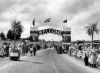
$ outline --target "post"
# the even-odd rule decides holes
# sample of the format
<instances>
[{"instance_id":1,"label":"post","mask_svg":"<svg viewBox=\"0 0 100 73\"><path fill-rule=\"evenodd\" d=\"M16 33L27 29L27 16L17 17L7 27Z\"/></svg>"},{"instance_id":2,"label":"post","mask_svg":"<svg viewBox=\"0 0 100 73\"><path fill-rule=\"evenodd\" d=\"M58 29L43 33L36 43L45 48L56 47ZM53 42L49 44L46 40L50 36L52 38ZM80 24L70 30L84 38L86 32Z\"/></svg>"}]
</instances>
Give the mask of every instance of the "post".
<instances>
[{"instance_id":1,"label":"post","mask_svg":"<svg viewBox=\"0 0 100 73\"><path fill-rule=\"evenodd\" d=\"M16 42L16 27L18 26L15 26L14 33L14 48L15 50Z\"/></svg>"},{"instance_id":2,"label":"post","mask_svg":"<svg viewBox=\"0 0 100 73\"><path fill-rule=\"evenodd\" d=\"M14 48L15 50L16 43L16 39L15 28L14 30Z\"/></svg>"},{"instance_id":3,"label":"post","mask_svg":"<svg viewBox=\"0 0 100 73\"><path fill-rule=\"evenodd\" d=\"M92 34L92 50L93 48L93 42L94 44L93 37L93 31Z\"/></svg>"},{"instance_id":4,"label":"post","mask_svg":"<svg viewBox=\"0 0 100 73\"><path fill-rule=\"evenodd\" d=\"M92 26L92 50L93 48L93 41L94 43L93 39L94 35L93 24Z\"/></svg>"}]
</instances>

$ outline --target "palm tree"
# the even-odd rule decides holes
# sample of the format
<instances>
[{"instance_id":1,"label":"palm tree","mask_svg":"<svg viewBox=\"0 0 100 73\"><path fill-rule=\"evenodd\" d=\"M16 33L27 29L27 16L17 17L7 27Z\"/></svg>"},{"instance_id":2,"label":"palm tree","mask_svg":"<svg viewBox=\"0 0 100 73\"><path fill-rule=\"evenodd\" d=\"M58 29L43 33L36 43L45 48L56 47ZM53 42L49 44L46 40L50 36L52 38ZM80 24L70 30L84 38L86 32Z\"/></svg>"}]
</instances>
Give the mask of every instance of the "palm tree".
<instances>
[{"instance_id":1,"label":"palm tree","mask_svg":"<svg viewBox=\"0 0 100 73\"><path fill-rule=\"evenodd\" d=\"M13 31L16 31L13 33L17 34L21 34L23 31L23 26L22 26L20 21L13 20L12 24L11 25Z\"/></svg>"},{"instance_id":2,"label":"palm tree","mask_svg":"<svg viewBox=\"0 0 100 73\"><path fill-rule=\"evenodd\" d=\"M12 25L11 23L12 30L14 33L14 47L15 45L16 35L21 35L21 34L23 31L23 26L22 26L20 21L13 20Z\"/></svg>"},{"instance_id":3,"label":"palm tree","mask_svg":"<svg viewBox=\"0 0 100 73\"><path fill-rule=\"evenodd\" d=\"M92 36L92 49L93 47L93 43L94 33L98 34L97 23L98 22L94 22L96 23L90 24L85 28L87 28L87 32L89 36Z\"/></svg>"}]
</instances>

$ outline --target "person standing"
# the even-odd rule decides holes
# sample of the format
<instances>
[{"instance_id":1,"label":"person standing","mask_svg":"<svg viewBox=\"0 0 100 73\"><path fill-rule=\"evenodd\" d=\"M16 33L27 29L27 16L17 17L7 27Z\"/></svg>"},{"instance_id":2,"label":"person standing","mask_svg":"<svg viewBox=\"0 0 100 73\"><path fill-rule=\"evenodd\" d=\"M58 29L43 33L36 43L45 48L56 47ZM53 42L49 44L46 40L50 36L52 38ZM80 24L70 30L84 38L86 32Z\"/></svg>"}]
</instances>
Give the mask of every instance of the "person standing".
<instances>
[{"instance_id":1,"label":"person standing","mask_svg":"<svg viewBox=\"0 0 100 73\"><path fill-rule=\"evenodd\" d=\"M98 67L96 66L97 62L97 56L95 52L93 55L93 68L94 68Z\"/></svg>"},{"instance_id":2,"label":"person standing","mask_svg":"<svg viewBox=\"0 0 100 73\"><path fill-rule=\"evenodd\" d=\"M89 66L92 67L93 67L93 52L91 52L88 59L89 63Z\"/></svg>"},{"instance_id":3,"label":"person standing","mask_svg":"<svg viewBox=\"0 0 100 73\"><path fill-rule=\"evenodd\" d=\"M18 44L18 47L17 47L21 55L21 52L22 54L21 44Z\"/></svg>"},{"instance_id":4,"label":"person standing","mask_svg":"<svg viewBox=\"0 0 100 73\"><path fill-rule=\"evenodd\" d=\"M33 51L35 57L36 55L37 48L35 43L33 46Z\"/></svg>"},{"instance_id":5,"label":"person standing","mask_svg":"<svg viewBox=\"0 0 100 73\"><path fill-rule=\"evenodd\" d=\"M84 60L85 66L88 66L89 64L88 59L88 55L86 51L85 54Z\"/></svg>"},{"instance_id":6,"label":"person standing","mask_svg":"<svg viewBox=\"0 0 100 73\"><path fill-rule=\"evenodd\" d=\"M30 50L30 54L32 57L33 53L33 47L31 45Z\"/></svg>"},{"instance_id":7,"label":"person standing","mask_svg":"<svg viewBox=\"0 0 100 73\"><path fill-rule=\"evenodd\" d=\"M22 43L22 55L25 55L25 45L26 44Z\"/></svg>"},{"instance_id":8,"label":"person standing","mask_svg":"<svg viewBox=\"0 0 100 73\"><path fill-rule=\"evenodd\" d=\"M71 56L72 55L72 51L73 47L71 45L69 48L69 55Z\"/></svg>"}]
</instances>

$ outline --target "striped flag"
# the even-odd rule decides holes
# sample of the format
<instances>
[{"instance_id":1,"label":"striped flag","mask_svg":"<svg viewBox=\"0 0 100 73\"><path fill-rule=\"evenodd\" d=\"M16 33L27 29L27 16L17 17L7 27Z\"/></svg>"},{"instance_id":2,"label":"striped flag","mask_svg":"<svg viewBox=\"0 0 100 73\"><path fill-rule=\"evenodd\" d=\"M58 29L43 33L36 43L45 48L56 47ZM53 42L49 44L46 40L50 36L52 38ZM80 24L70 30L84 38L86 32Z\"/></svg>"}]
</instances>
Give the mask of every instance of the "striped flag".
<instances>
[{"instance_id":1,"label":"striped flag","mask_svg":"<svg viewBox=\"0 0 100 73\"><path fill-rule=\"evenodd\" d=\"M63 23L67 23L67 19L63 21Z\"/></svg>"},{"instance_id":2,"label":"striped flag","mask_svg":"<svg viewBox=\"0 0 100 73\"><path fill-rule=\"evenodd\" d=\"M32 23L34 27L35 23L35 18L34 18Z\"/></svg>"},{"instance_id":3,"label":"striped flag","mask_svg":"<svg viewBox=\"0 0 100 73\"><path fill-rule=\"evenodd\" d=\"M51 21L51 18L49 18L45 20L44 23L47 23Z\"/></svg>"}]
</instances>

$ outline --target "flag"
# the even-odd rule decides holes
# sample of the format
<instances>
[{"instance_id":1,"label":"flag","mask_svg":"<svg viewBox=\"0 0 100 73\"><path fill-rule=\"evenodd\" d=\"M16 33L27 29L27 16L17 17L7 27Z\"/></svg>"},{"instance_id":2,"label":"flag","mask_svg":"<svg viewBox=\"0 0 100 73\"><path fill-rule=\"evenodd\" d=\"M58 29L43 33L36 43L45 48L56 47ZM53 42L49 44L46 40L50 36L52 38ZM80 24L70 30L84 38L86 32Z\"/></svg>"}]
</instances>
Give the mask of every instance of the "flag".
<instances>
[{"instance_id":1,"label":"flag","mask_svg":"<svg viewBox=\"0 0 100 73\"><path fill-rule=\"evenodd\" d=\"M35 24L35 17L32 23L34 27Z\"/></svg>"},{"instance_id":2,"label":"flag","mask_svg":"<svg viewBox=\"0 0 100 73\"><path fill-rule=\"evenodd\" d=\"M63 21L63 23L67 23L67 19Z\"/></svg>"},{"instance_id":3,"label":"flag","mask_svg":"<svg viewBox=\"0 0 100 73\"><path fill-rule=\"evenodd\" d=\"M51 18L49 18L45 20L44 23L47 23L51 21Z\"/></svg>"}]
</instances>

